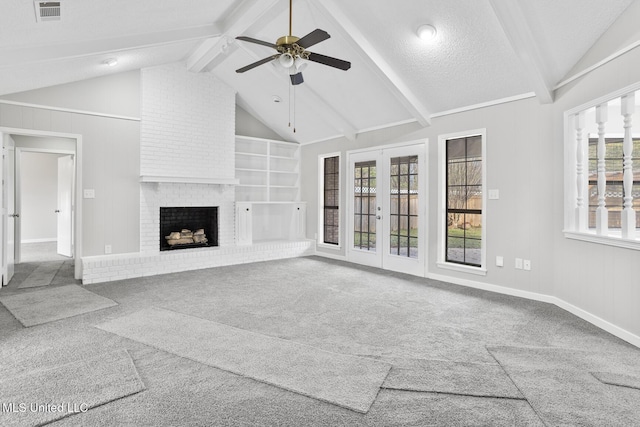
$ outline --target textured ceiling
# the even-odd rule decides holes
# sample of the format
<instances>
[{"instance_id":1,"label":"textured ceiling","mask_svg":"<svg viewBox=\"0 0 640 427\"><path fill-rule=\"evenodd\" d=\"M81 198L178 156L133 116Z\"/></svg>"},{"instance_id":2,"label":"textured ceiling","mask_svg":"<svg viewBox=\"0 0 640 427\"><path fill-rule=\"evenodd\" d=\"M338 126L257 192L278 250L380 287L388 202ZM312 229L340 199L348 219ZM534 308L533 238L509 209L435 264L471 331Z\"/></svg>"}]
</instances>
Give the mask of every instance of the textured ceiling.
<instances>
[{"instance_id":1,"label":"textured ceiling","mask_svg":"<svg viewBox=\"0 0 640 427\"><path fill-rule=\"evenodd\" d=\"M288 0L192 0L185 2L158 0L112 0L105 2L62 0L62 21L36 23L33 2L25 0L3 0L0 4L0 95L39 88L167 63L182 61L191 72L211 72L236 90L239 104L285 139L306 143L341 136L353 138L362 131L414 121L427 127L432 116L443 112L535 92L541 102L552 102L554 88L634 0L405 0L398 2L375 0L293 0L293 35L302 36L318 27L327 31L332 37L308 50L351 61L353 67L346 72L311 62L304 71L305 83L293 90L288 83L287 71L273 62L238 75L236 69L275 53L271 48L235 40L240 34L272 42L288 33ZM415 36L416 28L425 22L436 26L437 39L425 43ZM119 62L116 67L107 67L101 62L115 56ZM279 103L272 102L275 95L283 100ZM296 132L288 124L295 122Z\"/></svg>"}]
</instances>

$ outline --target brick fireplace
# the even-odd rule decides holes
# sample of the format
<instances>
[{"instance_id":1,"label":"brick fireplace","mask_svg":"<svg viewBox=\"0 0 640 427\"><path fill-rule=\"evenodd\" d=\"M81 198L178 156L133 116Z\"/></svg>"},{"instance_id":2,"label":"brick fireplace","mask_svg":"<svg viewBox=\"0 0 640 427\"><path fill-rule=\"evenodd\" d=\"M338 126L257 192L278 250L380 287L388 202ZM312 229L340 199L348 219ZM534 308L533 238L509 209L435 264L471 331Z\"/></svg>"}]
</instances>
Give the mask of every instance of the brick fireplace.
<instances>
[{"instance_id":1,"label":"brick fireplace","mask_svg":"<svg viewBox=\"0 0 640 427\"><path fill-rule=\"evenodd\" d=\"M195 248L202 247L218 246L218 206L213 207L160 207L159 212L159 221L160 225L159 244L160 251Z\"/></svg>"}]
</instances>

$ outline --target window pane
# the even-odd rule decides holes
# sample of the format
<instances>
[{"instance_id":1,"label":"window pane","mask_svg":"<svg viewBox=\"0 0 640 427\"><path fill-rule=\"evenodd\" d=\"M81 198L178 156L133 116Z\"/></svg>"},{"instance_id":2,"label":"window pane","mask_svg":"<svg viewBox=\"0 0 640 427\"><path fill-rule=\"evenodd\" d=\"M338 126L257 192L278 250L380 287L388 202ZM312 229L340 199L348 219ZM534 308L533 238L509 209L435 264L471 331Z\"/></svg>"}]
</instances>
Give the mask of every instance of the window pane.
<instances>
[{"instance_id":1,"label":"window pane","mask_svg":"<svg viewBox=\"0 0 640 427\"><path fill-rule=\"evenodd\" d=\"M473 136L464 138L447 141L447 186L446 190L447 200L447 213L446 218L447 224L446 261L476 266L480 266L481 262L482 238L482 213L483 205L482 201L483 193L482 170L482 136Z\"/></svg>"},{"instance_id":2,"label":"window pane","mask_svg":"<svg viewBox=\"0 0 640 427\"><path fill-rule=\"evenodd\" d=\"M324 220L323 227L323 242L325 243L338 245L339 225L339 156L324 158L324 205L323 216Z\"/></svg>"}]
</instances>

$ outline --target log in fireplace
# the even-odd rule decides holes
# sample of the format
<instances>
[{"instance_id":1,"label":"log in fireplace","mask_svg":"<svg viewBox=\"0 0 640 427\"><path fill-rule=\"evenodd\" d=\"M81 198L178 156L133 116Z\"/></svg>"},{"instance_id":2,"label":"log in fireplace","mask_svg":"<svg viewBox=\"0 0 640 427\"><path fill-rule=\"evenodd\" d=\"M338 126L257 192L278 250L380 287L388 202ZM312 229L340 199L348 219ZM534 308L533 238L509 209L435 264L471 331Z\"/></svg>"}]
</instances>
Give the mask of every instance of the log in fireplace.
<instances>
[{"instance_id":1,"label":"log in fireplace","mask_svg":"<svg viewBox=\"0 0 640 427\"><path fill-rule=\"evenodd\" d=\"M160 251L212 246L218 246L218 207L160 207L160 230L159 243Z\"/></svg>"}]
</instances>

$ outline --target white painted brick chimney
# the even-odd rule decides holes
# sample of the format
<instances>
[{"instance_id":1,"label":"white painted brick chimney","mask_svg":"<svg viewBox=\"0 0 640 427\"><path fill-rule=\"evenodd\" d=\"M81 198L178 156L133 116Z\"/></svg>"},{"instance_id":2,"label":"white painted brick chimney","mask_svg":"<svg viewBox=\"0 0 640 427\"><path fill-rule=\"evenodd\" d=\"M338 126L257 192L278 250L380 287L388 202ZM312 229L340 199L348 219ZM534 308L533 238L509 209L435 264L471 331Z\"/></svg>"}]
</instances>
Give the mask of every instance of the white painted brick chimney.
<instances>
[{"instance_id":1,"label":"white painted brick chimney","mask_svg":"<svg viewBox=\"0 0 640 427\"><path fill-rule=\"evenodd\" d=\"M190 73L183 64L177 63L141 70L141 176L182 177L208 179L234 179L235 173L235 91L210 73ZM140 230L140 248L142 252L159 250L159 207L164 206L219 206L219 246L235 244L235 218L234 211L235 191L232 186L212 184L158 183L141 183Z\"/></svg>"}]
</instances>

